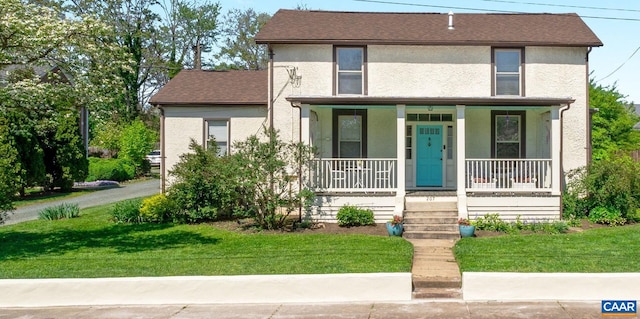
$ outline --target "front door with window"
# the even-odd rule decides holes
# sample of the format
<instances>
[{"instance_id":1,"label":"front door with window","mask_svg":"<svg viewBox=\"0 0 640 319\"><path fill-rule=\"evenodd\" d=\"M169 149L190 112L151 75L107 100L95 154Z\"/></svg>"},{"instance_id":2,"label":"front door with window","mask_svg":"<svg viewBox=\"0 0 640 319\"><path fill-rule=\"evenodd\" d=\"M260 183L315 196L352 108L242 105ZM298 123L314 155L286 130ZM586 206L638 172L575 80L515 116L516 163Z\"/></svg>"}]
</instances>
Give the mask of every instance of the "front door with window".
<instances>
[{"instance_id":1,"label":"front door with window","mask_svg":"<svg viewBox=\"0 0 640 319\"><path fill-rule=\"evenodd\" d=\"M416 148L416 186L421 187L442 187L443 148L442 139L442 126L438 125L417 125Z\"/></svg>"}]
</instances>

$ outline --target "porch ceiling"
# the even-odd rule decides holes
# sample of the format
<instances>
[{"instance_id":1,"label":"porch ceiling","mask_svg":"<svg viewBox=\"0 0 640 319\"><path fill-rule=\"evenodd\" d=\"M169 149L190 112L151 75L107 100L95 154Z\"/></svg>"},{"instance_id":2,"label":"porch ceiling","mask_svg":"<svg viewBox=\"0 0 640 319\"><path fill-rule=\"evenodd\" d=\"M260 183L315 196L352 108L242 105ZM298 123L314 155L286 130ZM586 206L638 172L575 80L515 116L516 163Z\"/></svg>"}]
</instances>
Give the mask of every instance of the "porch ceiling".
<instances>
[{"instance_id":1,"label":"porch ceiling","mask_svg":"<svg viewBox=\"0 0 640 319\"><path fill-rule=\"evenodd\" d=\"M290 96L285 99L293 104L332 105L394 105L398 104L411 105L456 105L479 106L542 106L563 105L572 104L575 100L569 97L498 97L494 96L486 97L413 97L391 96Z\"/></svg>"}]
</instances>

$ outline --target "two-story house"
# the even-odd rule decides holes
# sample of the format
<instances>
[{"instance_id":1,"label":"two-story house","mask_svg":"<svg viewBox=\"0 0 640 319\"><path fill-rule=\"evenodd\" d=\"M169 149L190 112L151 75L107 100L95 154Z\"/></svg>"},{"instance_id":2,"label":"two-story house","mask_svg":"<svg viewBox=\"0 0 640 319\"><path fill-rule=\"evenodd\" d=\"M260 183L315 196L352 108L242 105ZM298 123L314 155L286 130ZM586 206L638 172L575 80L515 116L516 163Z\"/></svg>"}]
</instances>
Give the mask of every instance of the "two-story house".
<instances>
[{"instance_id":1,"label":"two-story house","mask_svg":"<svg viewBox=\"0 0 640 319\"><path fill-rule=\"evenodd\" d=\"M577 14L462 14L345 12L279 10L257 35L257 44L267 44L270 56L268 71L207 72L203 71L183 71L151 100L163 111L162 147L166 158L162 170L168 170L187 149L188 139L195 138L205 144L208 136L215 136L225 151L231 150L228 142L258 131L261 123L275 127L284 139L308 143L318 151L313 164L302 180L319 194L312 213L315 219L333 220L338 209L346 203L371 208L380 222L401 213L409 200L426 203L454 202L460 217L473 217L497 212L508 220L520 215L525 219L558 219L561 215L561 198L566 171L587 165L590 149L588 92L589 52L602 43ZM199 75L218 78L219 83L195 80ZM198 92L212 96L210 101L196 101ZM252 77L261 83L237 81L234 77ZM181 99L175 100L176 87L182 87ZM228 97L230 101L214 101L217 95Z\"/></svg>"}]
</instances>

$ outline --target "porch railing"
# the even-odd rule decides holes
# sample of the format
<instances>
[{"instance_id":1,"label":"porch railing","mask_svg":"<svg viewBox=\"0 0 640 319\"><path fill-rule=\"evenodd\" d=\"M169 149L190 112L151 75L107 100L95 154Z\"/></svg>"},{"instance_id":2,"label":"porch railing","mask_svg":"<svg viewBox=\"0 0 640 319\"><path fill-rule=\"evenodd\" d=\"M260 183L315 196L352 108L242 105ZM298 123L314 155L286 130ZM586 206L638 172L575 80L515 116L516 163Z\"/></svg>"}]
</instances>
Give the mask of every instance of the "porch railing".
<instances>
[{"instance_id":1,"label":"porch railing","mask_svg":"<svg viewBox=\"0 0 640 319\"><path fill-rule=\"evenodd\" d=\"M308 178L310 188L319 191L351 192L358 191L391 191L397 189L397 163L396 159L374 159L370 158L352 159L341 159L334 158L330 159L314 159L311 163Z\"/></svg>"},{"instance_id":2,"label":"porch railing","mask_svg":"<svg viewBox=\"0 0 640 319\"><path fill-rule=\"evenodd\" d=\"M466 187L467 191L520 191L551 190L551 159L466 159Z\"/></svg>"}]
</instances>

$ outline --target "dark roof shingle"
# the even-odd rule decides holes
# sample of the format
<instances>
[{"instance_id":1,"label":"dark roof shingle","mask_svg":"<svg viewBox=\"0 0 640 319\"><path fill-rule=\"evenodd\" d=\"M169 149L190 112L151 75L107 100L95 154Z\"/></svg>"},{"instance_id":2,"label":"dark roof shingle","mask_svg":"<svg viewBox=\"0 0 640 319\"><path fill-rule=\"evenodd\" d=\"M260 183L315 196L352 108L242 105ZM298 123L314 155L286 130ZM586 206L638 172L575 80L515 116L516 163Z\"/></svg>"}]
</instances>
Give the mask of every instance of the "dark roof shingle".
<instances>
[{"instance_id":1,"label":"dark roof shingle","mask_svg":"<svg viewBox=\"0 0 640 319\"><path fill-rule=\"evenodd\" d=\"M268 101L268 79L266 70L252 71L218 71L196 70L182 70L151 98L150 103L154 105L266 105Z\"/></svg>"},{"instance_id":2,"label":"dark roof shingle","mask_svg":"<svg viewBox=\"0 0 640 319\"><path fill-rule=\"evenodd\" d=\"M602 42L577 14L469 14L465 13L455 14L453 18L454 30L448 30L448 15L439 13L398 13L307 11L280 9L260 31L256 37L257 43L300 43L405 44L450 45L494 45L517 46L531 45L546 46L601 46Z\"/></svg>"}]
</instances>

